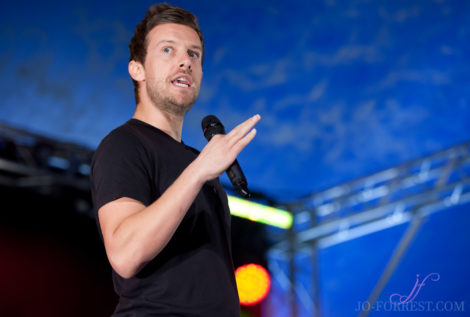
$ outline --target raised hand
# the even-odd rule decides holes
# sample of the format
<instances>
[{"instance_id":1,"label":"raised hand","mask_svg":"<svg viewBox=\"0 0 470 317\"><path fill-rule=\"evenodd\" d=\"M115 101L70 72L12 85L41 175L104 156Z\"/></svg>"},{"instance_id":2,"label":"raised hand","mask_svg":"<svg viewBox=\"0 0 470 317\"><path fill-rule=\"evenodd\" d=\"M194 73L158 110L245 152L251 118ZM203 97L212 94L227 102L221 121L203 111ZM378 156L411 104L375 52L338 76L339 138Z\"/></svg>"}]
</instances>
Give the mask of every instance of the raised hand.
<instances>
[{"instance_id":1,"label":"raised hand","mask_svg":"<svg viewBox=\"0 0 470 317\"><path fill-rule=\"evenodd\" d=\"M261 117L257 114L237 126L225 135L221 134L214 135L209 143L203 149L195 161L195 162L200 170L202 178L206 181L216 178L226 170L235 160L238 155L248 143L249 144L256 134L256 129L252 128L257 124Z\"/></svg>"}]
</instances>

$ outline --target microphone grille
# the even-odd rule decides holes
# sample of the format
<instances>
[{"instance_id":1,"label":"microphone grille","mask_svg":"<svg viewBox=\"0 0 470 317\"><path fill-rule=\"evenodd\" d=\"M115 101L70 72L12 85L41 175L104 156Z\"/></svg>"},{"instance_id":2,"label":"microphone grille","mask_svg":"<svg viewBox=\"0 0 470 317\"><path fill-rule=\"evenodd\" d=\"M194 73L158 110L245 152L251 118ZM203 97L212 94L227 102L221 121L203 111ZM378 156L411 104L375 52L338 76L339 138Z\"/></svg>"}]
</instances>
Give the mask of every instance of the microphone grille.
<instances>
[{"instance_id":1,"label":"microphone grille","mask_svg":"<svg viewBox=\"0 0 470 317\"><path fill-rule=\"evenodd\" d=\"M213 115L208 115L202 120L201 124L204 135L208 141L216 134L225 134L225 128L217 117Z\"/></svg>"},{"instance_id":2,"label":"microphone grille","mask_svg":"<svg viewBox=\"0 0 470 317\"><path fill-rule=\"evenodd\" d=\"M219 124L217 123L221 124L220 120L215 116L213 115L206 115L208 116L204 117L201 123L202 129L205 130L210 126L212 125Z\"/></svg>"}]
</instances>

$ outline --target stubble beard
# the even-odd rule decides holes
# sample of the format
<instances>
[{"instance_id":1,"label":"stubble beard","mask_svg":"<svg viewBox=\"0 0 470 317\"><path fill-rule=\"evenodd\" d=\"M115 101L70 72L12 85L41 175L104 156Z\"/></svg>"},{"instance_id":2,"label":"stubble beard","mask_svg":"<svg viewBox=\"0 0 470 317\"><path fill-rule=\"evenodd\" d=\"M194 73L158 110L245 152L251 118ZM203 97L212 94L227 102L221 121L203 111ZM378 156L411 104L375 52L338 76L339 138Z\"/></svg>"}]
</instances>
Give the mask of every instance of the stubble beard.
<instances>
[{"instance_id":1,"label":"stubble beard","mask_svg":"<svg viewBox=\"0 0 470 317\"><path fill-rule=\"evenodd\" d=\"M152 85L147 84L146 87L147 93L154 106L163 111L172 115L183 117L192 107L196 101L198 94L198 90L193 93L187 101L180 102L174 97L169 95L165 95L161 92L164 92L164 85L160 84L156 84Z\"/></svg>"}]
</instances>

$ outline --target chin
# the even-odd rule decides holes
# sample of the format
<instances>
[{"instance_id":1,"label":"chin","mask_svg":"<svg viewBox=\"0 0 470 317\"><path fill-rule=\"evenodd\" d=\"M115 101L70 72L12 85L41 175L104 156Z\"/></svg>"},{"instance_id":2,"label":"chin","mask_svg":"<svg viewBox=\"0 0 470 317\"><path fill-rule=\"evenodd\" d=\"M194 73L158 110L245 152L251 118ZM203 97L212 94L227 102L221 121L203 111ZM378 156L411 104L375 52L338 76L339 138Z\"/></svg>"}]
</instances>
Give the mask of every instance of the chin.
<instances>
[{"instance_id":1,"label":"chin","mask_svg":"<svg viewBox=\"0 0 470 317\"><path fill-rule=\"evenodd\" d=\"M170 99L165 105L166 110L176 115L183 116L190 110L195 102L195 99L185 100L180 100Z\"/></svg>"},{"instance_id":2,"label":"chin","mask_svg":"<svg viewBox=\"0 0 470 317\"><path fill-rule=\"evenodd\" d=\"M197 95L193 95L189 96L188 95L184 96L179 96L179 98L171 98L174 100L172 100L174 104L179 106L183 108L191 108L194 103L195 103L197 99Z\"/></svg>"}]
</instances>

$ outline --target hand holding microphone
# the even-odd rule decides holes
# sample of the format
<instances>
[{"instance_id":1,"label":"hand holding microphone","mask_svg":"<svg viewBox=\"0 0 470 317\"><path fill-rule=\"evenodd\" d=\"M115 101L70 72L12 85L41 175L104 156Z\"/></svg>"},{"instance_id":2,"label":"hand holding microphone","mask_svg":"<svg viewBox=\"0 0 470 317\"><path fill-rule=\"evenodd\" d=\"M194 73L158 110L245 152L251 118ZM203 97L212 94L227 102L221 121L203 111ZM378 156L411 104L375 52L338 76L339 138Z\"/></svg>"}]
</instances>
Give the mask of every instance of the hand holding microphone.
<instances>
[{"instance_id":1,"label":"hand holding microphone","mask_svg":"<svg viewBox=\"0 0 470 317\"><path fill-rule=\"evenodd\" d=\"M210 115L202 119L202 127L204 135L209 143L200 154L207 154L213 148L217 149L211 158L216 166L221 165L223 170L218 169L217 174L214 178L218 176L225 170L234 187L241 196L245 198L251 197L247 187L247 181L236 159L237 156L241 151L254 137L257 129L253 129L254 125L260 120L260 116L256 115L240 124L227 134L225 134L225 128L217 117Z\"/></svg>"}]
</instances>

